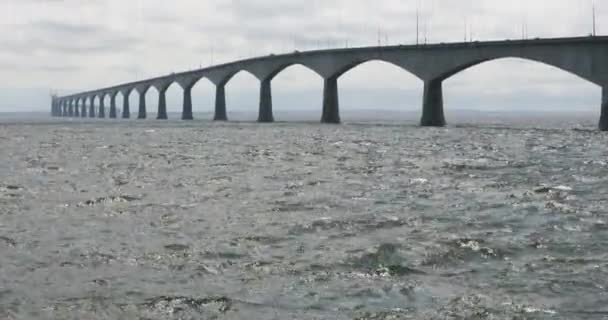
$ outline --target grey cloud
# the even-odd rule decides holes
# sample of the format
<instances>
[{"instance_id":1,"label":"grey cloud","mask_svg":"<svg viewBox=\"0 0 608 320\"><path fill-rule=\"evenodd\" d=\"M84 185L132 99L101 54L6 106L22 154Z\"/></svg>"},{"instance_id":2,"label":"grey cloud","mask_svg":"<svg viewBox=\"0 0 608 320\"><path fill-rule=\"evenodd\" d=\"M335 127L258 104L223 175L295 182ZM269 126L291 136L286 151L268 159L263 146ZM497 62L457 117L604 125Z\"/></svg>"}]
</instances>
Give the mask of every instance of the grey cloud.
<instances>
[{"instance_id":1,"label":"grey cloud","mask_svg":"<svg viewBox=\"0 0 608 320\"><path fill-rule=\"evenodd\" d=\"M6 41L7 45L4 50L10 51L16 54L29 54L41 50L48 52L53 52L64 55L67 54L82 54L105 53L129 50L135 48L139 43L139 39L130 35L112 31L105 26L87 25L78 25L46 20L24 25L18 27L25 30L26 37L15 37Z\"/></svg>"},{"instance_id":2,"label":"grey cloud","mask_svg":"<svg viewBox=\"0 0 608 320\"><path fill-rule=\"evenodd\" d=\"M267 22L272 19L286 17L291 17L295 14L299 15L310 16L314 14L315 8L313 4L316 0L304 2L292 2L257 0L233 0L219 6L218 10L228 10L242 21L246 19L249 20L263 20Z\"/></svg>"},{"instance_id":3,"label":"grey cloud","mask_svg":"<svg viewBox=\"0 0 608 320\"><path fill-rule=\"evenodd\" d=\"M34 32L42 32L52 34L74 35L81 36L89 36L97 34L105 31L105 27L90 25L85 25L81 24L79 25L64 23L59 22L50 20L46 20L42 21L37 21L23 25L17 27L23 28L27 28Z\"/></svg>"},{"instance_id":4,"label":"grey cloud","mask_svg":"<svg viewBox=\"0 0 608 320\"><path fill-rule=\"evenodd\" d=\"M38 73L42 72L57 73L64 73L79 72L82 68L77 65L50 65L28 64L20 64L4 62L0 62L0 69L6 71L16 71L21 73L25 72L30 73Z\"/></svg>"}]
</instances>

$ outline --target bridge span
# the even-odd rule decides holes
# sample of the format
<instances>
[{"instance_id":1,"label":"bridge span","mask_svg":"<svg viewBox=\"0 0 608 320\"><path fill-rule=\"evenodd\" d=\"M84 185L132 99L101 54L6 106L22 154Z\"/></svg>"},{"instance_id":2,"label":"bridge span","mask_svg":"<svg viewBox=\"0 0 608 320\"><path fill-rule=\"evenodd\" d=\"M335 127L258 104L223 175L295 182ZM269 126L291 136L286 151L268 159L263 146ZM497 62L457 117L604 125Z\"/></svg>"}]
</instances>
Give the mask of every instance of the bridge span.
<instances>
[{"instance_id":1,"label":"bridge span","mask_svg":"<svg viewBox=\"0 0 608 320\"><path fill-rule=\"evenodd\" d=\"M135 91L139 96L138 119L147 118L146 94L152 86L159 92L157 119L167 119L166 90L175 82L183 89L183 101L182 120L193 120L191 89L201 78L208 78L216 87L214 120L227 121L225 86L235 74L243 70L250 72L260 81L259 122L273 122L271 83L274 77L290 65L299 64L311 69L324 79L324 88L321 119L322 123L340 123L338 88L338 81L341 75L362 63L373 60L384 61L398 66L415 75L424 82L423 114L421 121L421 126L444 126L446 122L444 117L442 85L443 81L465 69L487 61L503 58L520 58L539 62L556 67L596 84L602 88L602 97L599 129L608 132L608 36L586 37L456 43L370 47L294 52L290 54L272 55L237 61L192 71L171 74L154 78L53 98L51 114L56 117L77 117L106 118L105 98L110 97L109 118L130 118L129 95ZM119 92L123 95L122 115L118 115L116 97Z\"/></svg>"}]
</instances>

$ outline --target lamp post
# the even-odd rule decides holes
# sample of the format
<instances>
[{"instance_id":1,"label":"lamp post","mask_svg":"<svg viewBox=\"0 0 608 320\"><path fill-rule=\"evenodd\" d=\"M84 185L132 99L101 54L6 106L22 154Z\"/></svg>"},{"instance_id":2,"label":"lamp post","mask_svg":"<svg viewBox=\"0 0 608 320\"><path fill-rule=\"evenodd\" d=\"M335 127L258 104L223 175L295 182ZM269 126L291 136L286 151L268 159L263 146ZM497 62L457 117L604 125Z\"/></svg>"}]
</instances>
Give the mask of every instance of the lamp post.
<instances>
[{"instance_id":1,"label":"lamp post","mask_svg":"<svg viewBox=\"0 0 608 320\"><path fill-rule=\"evenodd\" d=\"M592 35L595 36L597 35L596 30L596 4L595 0L592 0L592 22L593 24Z\"/></svg>"},{"instance_id":2,"label":"lamp post","mask_svg":"<svg viewBox=\"0 0 608 320\"><path fill-rule=\"evenodd\" d=\"M419 22L420 14L419 1L417 2L416 13L416 45L419 45Z\"/></svg>"}]
</instances>

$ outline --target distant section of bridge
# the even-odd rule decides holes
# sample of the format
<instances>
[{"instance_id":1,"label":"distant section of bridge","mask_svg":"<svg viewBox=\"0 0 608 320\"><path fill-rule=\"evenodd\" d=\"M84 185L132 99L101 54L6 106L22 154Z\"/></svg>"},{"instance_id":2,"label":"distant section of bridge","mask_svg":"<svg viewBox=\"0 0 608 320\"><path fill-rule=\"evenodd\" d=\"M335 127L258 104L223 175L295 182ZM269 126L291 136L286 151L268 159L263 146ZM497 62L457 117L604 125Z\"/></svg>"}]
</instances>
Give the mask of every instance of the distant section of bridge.
<instances>
[{"instance_id":1,"label":"distant section of bridge","mask_svg":"<svg viewBox=\"0 0 608 320\"><path fill-rule=\"evenodd\" d=\"M110 97L109 118L130 118L129 96L135 90L139 95L138 119L147 118L146 93L153 86L159 92L157 119L167 119L166 92L171 84L178 83L183 89L183 104L182 119L187 120L193 119L191 89L201 78L208 78L216 87L215 110L214 120L227 121L225 86L235 74L245 69L260 80L259 122L273 122L271 83L274 77L287 67L296 64L302 65L314 71L324 79L324 92L321 119L322 123L340 123L338 88L338 80L345 72L367 61L376 60L392 63L412 73L424 82L423 114L421 121L421 126L444 126L446 122L444 118L442 84L444 80L468 68L487 61L503 58L522 58L547 64L569 72L598 85L603 89L599 128L603 131L608 131L608 37L588 37L541 39L527 40L454 43L445 44L388 46L310 51L279 55L272 55L237 61L192 71L173 74L60 97L52 98L52 115L58 117L77 117L106 118L105 97ZM117 114L116 96L120 92L123 96L122 115Z\"/></svg>"}]
</instances>

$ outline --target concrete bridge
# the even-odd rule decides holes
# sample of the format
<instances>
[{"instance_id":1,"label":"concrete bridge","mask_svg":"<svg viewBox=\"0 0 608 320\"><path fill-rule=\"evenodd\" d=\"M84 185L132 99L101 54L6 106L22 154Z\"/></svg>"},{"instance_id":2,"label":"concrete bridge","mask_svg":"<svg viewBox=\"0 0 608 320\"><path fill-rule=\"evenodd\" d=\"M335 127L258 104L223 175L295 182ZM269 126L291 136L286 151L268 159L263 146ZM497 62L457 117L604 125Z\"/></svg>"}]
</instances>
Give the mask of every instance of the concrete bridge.
<instances>
[{"instance_id":1,"label":"concrete bridge","mask_svg":"<svg viewBox=\"0 0 608 320\"><path fill-rule=\"evenodd\" d=\"M191 89L201 78L208 78L216 87L215 110L214 120L227 120L225 92L225 86L235 74L243 70L250 72L260 81L259 122L273 122L271 84L274 77L290 65L299 64L311 69L324 79L324 89L321 122L326 123L340 123L338 88L338 78L349 70L367 61L376 60L392 63L412 73L424 82L423 115L421 121L421 126L442 126L446 124L443 108L442 84L444 80L468 68L490 60L515 57L540 62L564 70L596 84L603 89L599 128L603 131L608 131L608 37L597 37L589 37L458 43L423 45L409 45L323 50L259 57L181 73L177 73L145 80L54 98L52 102L52 115L58 117L106 117L106 107L103 102L108 95L110 99L108 118L130 118L129 96L133 91L139 94L138 119L144 119L147 115L145 95L152 86L159 92L157 119L167 119L166 102L166 92L171 84L176 83L183 88L183 104L182 119L187 120L193 119ZM120 92L123 96L122 115L117 114L116 96Z\"/></svg>"}]
</instances>

